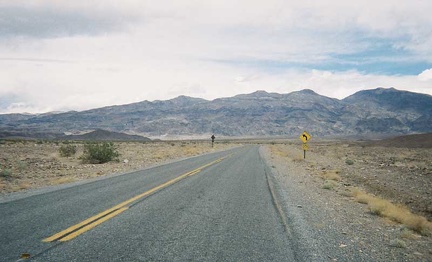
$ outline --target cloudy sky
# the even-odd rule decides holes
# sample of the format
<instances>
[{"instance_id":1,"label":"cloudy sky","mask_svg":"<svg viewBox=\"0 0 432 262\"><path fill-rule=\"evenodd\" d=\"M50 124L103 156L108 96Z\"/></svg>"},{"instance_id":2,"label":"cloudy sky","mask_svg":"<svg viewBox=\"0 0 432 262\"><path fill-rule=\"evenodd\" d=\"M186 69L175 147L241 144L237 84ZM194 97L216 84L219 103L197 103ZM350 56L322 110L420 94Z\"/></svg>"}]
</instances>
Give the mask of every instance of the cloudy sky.
<instances>
[{"instance_id":1,"label":"cloudy sky","mask_svg":"<svg viewBox=\"0 0 432 262\"><path fill-rule=\"evenodd\" d=\"M0 113L24 112L37 113L52 111L81 110L116 104L169 99L182 95L212 99L263 90L270 92L286 93L308 88L322 95L341 99L359 90L380 87L389 87L432 95L432 0L355 0L298 1L290 0L174 0L170 1L120 0L82 0L70 1L46 0L0 0Z\"/></svg>"}]
</instances>

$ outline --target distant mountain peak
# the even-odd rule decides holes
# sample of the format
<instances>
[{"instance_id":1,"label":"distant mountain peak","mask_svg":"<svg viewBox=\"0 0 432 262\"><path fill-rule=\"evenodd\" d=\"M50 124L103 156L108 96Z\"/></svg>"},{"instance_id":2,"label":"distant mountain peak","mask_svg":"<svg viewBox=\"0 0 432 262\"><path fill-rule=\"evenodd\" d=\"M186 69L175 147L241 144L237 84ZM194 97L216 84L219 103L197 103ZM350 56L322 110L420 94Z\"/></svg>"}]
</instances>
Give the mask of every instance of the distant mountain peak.
<instances>
[{"instance_id":1,"label":"distant mountain peak","mask_svg":"<svg viewBox=\"0 0 432 262\"><path fill-rule=\"evenodd\" d=\"M184 95L181 95L177 97L170 100L189 100L202 99L200 98L196 98Z\"/></svg>"},{"instance_id":2,"label":"distant mountain peak","mask_svg":"<svg viewBox=\"0 0 432 262\"><path fill-rule=\"evenodd\" d=\"M262 90L258 90L254 92L247 94L242 94L234 96L234 98L239 99L272 99L279 98L281 95L277 93L270 93L266 91Z\"/></svg>"},{"instance_id":3,"label":"distant mountain peak","mask_svg":"<svg viewBox=\"0 0 432 262\"><path fill-rule=\"evenodd\" d=\"M392 87L388 88L380 87L376 87L378 88L372 89L362 90L357 92L350 96L353 96L361 94L366 94L377 95L391 93L400 93L405 91L398 90Z\"/></svg>"},{"instance_id":4,"label":"distant mountain peak","mask_svg":"<svg viewBox=\"0 0 432 262\"><path fill-rule=\"evenodd\" d=\"M183 95L181 95L177 97L166 101L167 102L173 103L181 106L195 104L205 102L207 102L207 100L200 98L196 98ZM163 102L165 101L161 101L159 102Z\"/></svg>"},{"instance_id":5,"label":"distant mountain peak","mask_svg":"<svg viewBox=\"0 0 432 262\"><path fill-rule=\"evenodd\" d=\"M268 95L269 93L267 91L263 90L258 90L252 93L254 95Z\"/></svg>"},{"instance_id":6,"label":"distant mountain peak","mask_svg":"<svg viewBox=\"0 0 432 262\"><path fill-rule=\"evenodd\" d=\"M316 92L310 89L304 89L297 92L299 93L311 95L318 95Z\"/></svg>"},{"instance_id":7,"label":"distant mountain peak","mask_svg":"<svg viewBox=\"0 0 432 262\"><path fill-rule=\"evenodd\" d=\"M254 97L265 96L269 94L269 93L263 90L258 90L256 91L251 93L245 94L240 94L233 97L243 97L245 96L250 97Z\"/></svg>"},{"instance_id":8,"label":"distant mountain peak","mask_svg":"<svg viewBox=\"0 0 432 262\"><path fill-rule=\"evenodd\" d=\"M377 111L379 108L388 110L392 112L398 111L404 109L410 109L428 115L432 115L432 96L413 92L398 90L394 88L379 88L360 91L342 100L342 101L350 103L351 105L355 104L363 106L365 111Z\"/></svg>"},{"instance_id":9,"label":"distant mountain peak","mask_svg":"<svg viewBox=\"0 0 432 262\"><path fill-rule=\"evenodd\" d=\"M370 97L375 97L378 95L387 95L404 96L408 95L415 96L419 95L421 96L428 95L407 91L399 90L392 87L388 88L378 87L378 88L359 91L351 95L344 99L345 100L349 100L354 98L357 99L357 98L365 96Z\"/></svg>"}]
</instances>

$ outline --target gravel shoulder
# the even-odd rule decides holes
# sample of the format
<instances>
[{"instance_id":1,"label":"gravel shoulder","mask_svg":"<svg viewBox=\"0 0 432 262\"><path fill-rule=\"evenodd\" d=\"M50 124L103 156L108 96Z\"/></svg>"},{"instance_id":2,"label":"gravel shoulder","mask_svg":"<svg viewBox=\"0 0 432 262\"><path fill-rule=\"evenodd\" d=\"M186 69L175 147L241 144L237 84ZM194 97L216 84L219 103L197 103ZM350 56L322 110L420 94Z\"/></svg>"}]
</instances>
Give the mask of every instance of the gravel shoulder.
<instances>
[{"instance_id":1,"label":"gravel shoulder","mask_svg":"<svg viewBox=\"0 0 432 262\"><path fill-rule=\"evenodd\" d=\"M372 172L371 165L349 165L345 163L347 157L352 157L353 151L347 145L339 143L335 145L331 143L316 144L314 150L307 151L307 157L303 160L303 152L299 143L286 143L284 144L266 145L261 147L261 153L269 166L275 182L280 201L283 206L291 235L296 239L299 252L307 254L307 261L432 261L432 241L430 236L423 236L414 232L399 224L372 214L366 205L357 202L348 192L354 186L367 190L368 186L355 179L363 174L366 178L370 175L382 183L389 183L386 178L380 179L380 172ZM330 170L337 170L342 179L330 187L324 186L327 181L323 178L322 174ZM430 201L430 197L425 199Z\"/></svg>"}]
</instances>

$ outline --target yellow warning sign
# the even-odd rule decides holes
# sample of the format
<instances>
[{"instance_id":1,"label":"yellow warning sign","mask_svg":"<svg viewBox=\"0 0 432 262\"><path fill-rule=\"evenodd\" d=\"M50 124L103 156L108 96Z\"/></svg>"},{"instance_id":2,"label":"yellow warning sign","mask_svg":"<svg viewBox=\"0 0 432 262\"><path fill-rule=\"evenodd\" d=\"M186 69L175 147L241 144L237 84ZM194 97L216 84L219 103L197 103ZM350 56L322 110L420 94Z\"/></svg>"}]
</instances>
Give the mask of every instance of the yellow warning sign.
<instances>
[{"instance_id":1,"label":"yellow warning sign","mask_svg":"<svg viewBox=\"0 0 432 262\"><path fill-rule=\"evenodd\" d=\"M303 143L307 143L309 140L310 142L311 136L305 131L300 135L299 139L303 141Z\"/></svg>"}]
</instances>

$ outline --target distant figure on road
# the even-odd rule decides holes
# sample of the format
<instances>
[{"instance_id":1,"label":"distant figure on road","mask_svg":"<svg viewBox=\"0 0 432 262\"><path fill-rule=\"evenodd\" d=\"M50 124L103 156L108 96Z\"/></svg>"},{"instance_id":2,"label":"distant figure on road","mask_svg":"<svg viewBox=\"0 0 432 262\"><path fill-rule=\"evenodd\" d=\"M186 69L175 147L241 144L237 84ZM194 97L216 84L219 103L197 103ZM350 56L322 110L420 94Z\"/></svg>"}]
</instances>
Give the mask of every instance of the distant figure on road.
<instances>
[{"instance_id":1,"label":"distant figure on road","mask_svg":"<svg viewBox=\"0 0 432 262\"><path fill-rule=\"evenodd\" d=\"M215 138L216 138L214 135L214 133L211 137L212 141L212 146L213 148Z\"/></svg>"}]
</instances>

